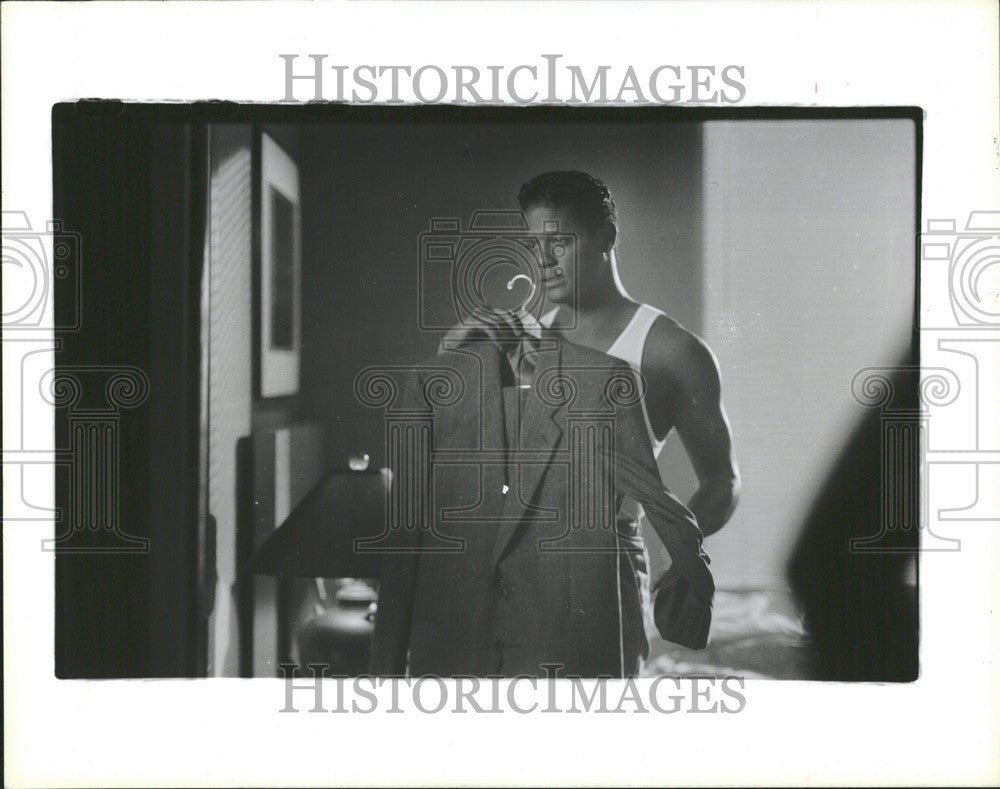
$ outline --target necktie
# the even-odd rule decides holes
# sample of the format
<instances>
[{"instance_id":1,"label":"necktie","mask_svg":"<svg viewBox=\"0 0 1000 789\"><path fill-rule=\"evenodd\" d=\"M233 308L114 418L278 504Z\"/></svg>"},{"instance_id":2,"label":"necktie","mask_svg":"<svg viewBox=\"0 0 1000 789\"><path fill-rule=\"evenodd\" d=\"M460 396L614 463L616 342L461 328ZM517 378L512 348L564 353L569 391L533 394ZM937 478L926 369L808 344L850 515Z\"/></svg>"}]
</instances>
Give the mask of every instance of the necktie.
<instances>
[{"instance_id":1,"label":"necktie","mask_svg":"<svg viewBox=\"0 0 1000 789\"><path fill-rule=\"evenodd\" d=\"M528 330L522 317L511 311L497 313L496 322L488 332L509 362L515 384L524 387L531 386L537 362L538 338Z\"/></svg>"},{"instance_id":2,"label":"necktie","mask_svg":"<svg viewBox=\"0 0 1000 789\"><path fill-rule=\"evenodd\" d=\"M477 334L485 334L497 346L509 364L502 366L502 373L510 382L525 386L531 386L537 362L537 353L542 335L542 327L531 313L482 309L464 319L461 325L453 328L442 340L438 348L439 353L468 341Z\"/></svg>"}]
</instances>

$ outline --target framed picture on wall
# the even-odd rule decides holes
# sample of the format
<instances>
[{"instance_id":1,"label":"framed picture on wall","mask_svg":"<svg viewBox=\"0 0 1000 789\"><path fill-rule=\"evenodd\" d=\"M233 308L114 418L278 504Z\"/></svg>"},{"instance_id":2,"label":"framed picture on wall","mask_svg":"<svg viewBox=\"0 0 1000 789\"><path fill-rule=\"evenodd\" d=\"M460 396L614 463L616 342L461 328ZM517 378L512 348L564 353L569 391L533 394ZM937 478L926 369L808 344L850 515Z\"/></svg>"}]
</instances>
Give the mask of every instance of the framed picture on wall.
<instances>
[{"instance_id":1,"label":"framed picture on wall","mask_svg":"<svg viewBox=\"0 0 1000 789\"><path fill-rule=\"evenodd\" d=\"M297 164L269 135L261 134L261 190L260 365L260 393L263 398L295 394L299 389L301 285L301 246L299 178Z\"/></svg>"}]
</instances>

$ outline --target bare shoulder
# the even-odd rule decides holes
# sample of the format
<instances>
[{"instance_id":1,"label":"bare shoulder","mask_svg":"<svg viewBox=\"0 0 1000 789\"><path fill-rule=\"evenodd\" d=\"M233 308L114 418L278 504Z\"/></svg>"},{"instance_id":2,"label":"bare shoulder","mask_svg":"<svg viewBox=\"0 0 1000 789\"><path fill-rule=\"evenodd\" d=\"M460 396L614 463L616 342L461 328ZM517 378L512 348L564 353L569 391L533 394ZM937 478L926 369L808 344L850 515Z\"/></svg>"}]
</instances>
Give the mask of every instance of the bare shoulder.
<instances>
[{"instance_id":1,"label":"bare shoulder","mask_svg":"<svg viewBox=\"0 0 1000 789\"><path fill-rule=\"evenodd\" d=\"M679 386L684 389L711 387L719 387L719 367L717 358L708 345L702 338L690 331L668 316L660 315L653 324L646 341L643 353L643 373L650 379L675 387Z\"/></svg>"}]
</instances>

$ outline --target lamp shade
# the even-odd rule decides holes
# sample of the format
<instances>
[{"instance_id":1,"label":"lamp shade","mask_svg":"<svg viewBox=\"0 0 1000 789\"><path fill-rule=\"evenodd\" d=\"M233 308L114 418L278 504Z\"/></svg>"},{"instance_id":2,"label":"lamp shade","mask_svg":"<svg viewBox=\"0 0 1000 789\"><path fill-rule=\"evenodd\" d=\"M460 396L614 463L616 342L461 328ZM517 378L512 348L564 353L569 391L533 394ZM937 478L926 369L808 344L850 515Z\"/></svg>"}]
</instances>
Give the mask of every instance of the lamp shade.
<instances>
[{"instance_id":1,"label":"lamp shade","mask_svg":"<svg viewBox=\"0 0 1000 789\"><path fill-rule=\"evenodd\" d=\"M265 541L256 552L251 563L251 573L287 577L336 577L373 578L378 576L377 553L356 550L356 540L376 538L385 531L385 505L389 473L376 470L355 471L346 470L329 473L306 495L285 520Z\"/></svg>"}]
</instances>

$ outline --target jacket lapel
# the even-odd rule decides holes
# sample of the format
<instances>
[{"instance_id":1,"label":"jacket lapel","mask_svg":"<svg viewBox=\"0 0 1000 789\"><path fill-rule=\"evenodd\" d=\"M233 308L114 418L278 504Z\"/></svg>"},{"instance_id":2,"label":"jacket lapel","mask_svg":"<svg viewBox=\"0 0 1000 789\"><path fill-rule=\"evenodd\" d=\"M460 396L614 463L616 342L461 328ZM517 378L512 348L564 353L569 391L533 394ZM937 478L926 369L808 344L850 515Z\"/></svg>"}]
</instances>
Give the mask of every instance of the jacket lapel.
<instances>
[{"instance_id":1,"label":"jacket lapel","mask_svg":"<svg viewBox=\"0 0 1000 789\"><path fill-rule=\"evenodd\" d=\"M447 432L441 434L441 445L451 448L494 450L502 449L505 444L502 405L502 395L499 388L500 374L499 349L490 341L469 343L451 350L443 356L457 368L465 389L465 407L456 408L452 419L445 420L439 429Z\"/></svg>"},{"instance_id":2,"label":"jacket lapel","mask_svg":"<svg viewBox=\"0 0 1000 789\"><path fill-rule=\"evenodd\" d=\"M539 350L535 373L535 384L524 400L524 404L518 419L520 440L520 446L507 447L509 451L522 458L528 457L538 473L522 473L517 462L512 462L510 473L515 476L511 483L511 489L505 499L500 521L497 525L491 565L496 566L510 541L520 526L538 489L545 477L553 455L561 441L563 431L558 422L563 405L550 395L543 399L538 396L538 383L540 379L543 386L553 373L548 371L561 371L562 342L557 339L543 339ZM499 374L483 380L488 390L495 392L495 399L503 403Z\"/></svg>"}]
</instances>

